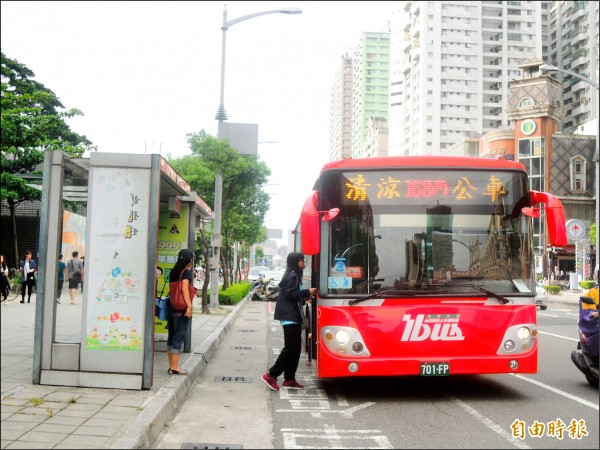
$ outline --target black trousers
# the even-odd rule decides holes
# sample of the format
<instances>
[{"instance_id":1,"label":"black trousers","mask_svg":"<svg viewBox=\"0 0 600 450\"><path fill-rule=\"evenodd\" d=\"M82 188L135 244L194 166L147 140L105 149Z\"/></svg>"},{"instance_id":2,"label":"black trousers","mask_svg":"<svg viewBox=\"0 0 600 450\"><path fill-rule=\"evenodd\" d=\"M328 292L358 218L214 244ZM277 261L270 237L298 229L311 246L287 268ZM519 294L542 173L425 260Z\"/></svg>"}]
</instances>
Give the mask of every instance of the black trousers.
<instances>
[{"instance_id":1,"label":"black trousers","mask_svg":"<svg viewBox=\"0 0 600 450\"><path fill-rule=\"evenodd\" d=\"M63 280L57 280L57 299L60 299L62 292L64 282L64 278Z\"/></svg>"},{"instance_id":2,"label":"black trousers","mask_svg":"<svg viewBox=\"0 0 600 450\"><path fill-rule=\"evenodd\" d=\"M26 281L22 281L21 284L21 296L24 301L26 288L27 288L28 294L28 300L29 300L32 294L35 281L33 278L27 278Z\"/></svg>"},{"instance_id":3,"label":"black trousers","mask_svg":"<svg viewBox=\"0 0 600 450\"><path fill-rule=\"evenodd\" d=\"M284 347L280 353L274 365L268 371L271 376L276 378L283 373L284 379L289 381L294 380L301 353L302 339L302 332L300 324L283 325L284 337Z\"/></svg>"},{"instance_id":4,"label":"black trousers","mask_svg":"<svg viewBox=\"0 0 600 450\"><path fill-rule=\"evenodd\" d=\"M0 286L1 292L3 299L7 299L10 289L10 287L7 276L4 272L0 272Z\"/></svg>"}]
</instances>

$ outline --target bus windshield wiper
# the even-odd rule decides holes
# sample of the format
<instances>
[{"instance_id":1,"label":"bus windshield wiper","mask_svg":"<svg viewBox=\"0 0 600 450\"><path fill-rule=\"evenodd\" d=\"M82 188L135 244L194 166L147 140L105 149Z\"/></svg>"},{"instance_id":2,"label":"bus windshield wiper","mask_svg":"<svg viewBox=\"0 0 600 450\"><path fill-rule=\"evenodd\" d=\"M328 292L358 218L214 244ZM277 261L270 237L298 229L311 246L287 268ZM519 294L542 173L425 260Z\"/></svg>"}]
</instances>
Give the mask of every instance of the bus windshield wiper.
<instances>
[{"instance_id":1,"label":"bus windshield wiper","mask_svg":"<svg viewBox=\"0 0 600 450\"><path fill-rule=\"evenodd\" d=\"M443 292L440 289L434 292L430 291L418 291L414 289L405 289L401 290L397 289L389 289L369 294L363 297L353 299L348 301L348 305L355 305L364 301L374 298L389 294L408 296L412 297L421 296L425 296L433 294L438 294Z\"/></svg>"},{"instance_id":2,"label":"bus windshield wiper","mask_svg":"<svg viewBox=\"0 0 600 450\"><path fill-rule=\"evenodd\" d=\"M469 283L460 283L446 282L441 285L449 287L470 287L486 294L497 299L500 303L505 304L509 303L509 300L502 296L484 288L478 285Z\"/></svg>"}]
</instances>

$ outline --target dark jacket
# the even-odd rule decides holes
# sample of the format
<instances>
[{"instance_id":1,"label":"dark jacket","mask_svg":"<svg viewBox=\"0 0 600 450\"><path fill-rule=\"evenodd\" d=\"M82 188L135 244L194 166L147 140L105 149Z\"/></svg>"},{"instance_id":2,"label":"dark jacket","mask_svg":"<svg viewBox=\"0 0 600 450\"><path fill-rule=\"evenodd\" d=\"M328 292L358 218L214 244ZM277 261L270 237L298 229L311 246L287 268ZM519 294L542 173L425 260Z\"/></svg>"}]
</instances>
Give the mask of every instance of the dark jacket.
<instances>
[{"instance_id":1,"label":"dark jacket","mask_svg":"<svg viewBox=\"0 0 600 450\"><path fill-rule=\"evenodd\" d=\"M302 318L300 310L300 304L310 297L310 293L309 289L299 289L299 280L297 274L293 271L290 270L288 275L285 281L285 285L280 289L275 308L274 317L275 320L280 320L291 321L301 325L302 322Z\"/></svg>"},{"instance_id":2,"label":"dark jacket","mask_svg":"<svg viewBox=\"0 0 600 450\"><path fill-rule=\"evenodd\" d=\"M19 264L20 264L21 272L21 281L24 282L27 280L27 275L28 274L24 273L25 260L21 260ZM37 267L35 262L32 257L29 261L29 266L30 270L37 270Z\"/></svg>"}]
</instances>

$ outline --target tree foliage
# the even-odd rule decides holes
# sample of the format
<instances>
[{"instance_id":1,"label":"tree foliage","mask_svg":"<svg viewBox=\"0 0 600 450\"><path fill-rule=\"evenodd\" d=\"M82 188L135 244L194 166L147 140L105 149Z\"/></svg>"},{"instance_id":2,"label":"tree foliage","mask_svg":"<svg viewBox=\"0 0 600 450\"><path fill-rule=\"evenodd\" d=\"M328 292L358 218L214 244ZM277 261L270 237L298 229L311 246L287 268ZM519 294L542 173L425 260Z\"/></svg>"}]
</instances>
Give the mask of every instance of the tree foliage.
<instances>
[{"instance_id":1,"label":"tree foliage","mask_svg":"<svg viewBox=\"0 0 600 450\"><path fill-rule=\"evenodd\" d=\"M266 214L269 208L269 195L262 190L271 172L265 163L256 155L241 155L225 140L220 140L207 134L204 130L197 133L192 133L187 136L192 154L169 162L173 167L190 185L192 189L214 209L215 175L220 174L222 178L222 209L221 213L222 231L222 253L221 264L232 272L232 252L234 243L242 243L242 247L247 249L250 245L266 240L266 231L263 225ZM224 289L228 286L230 280L225 276ZM239 261L236 261L234 266L238 267Z\"/></svg>"},{"instance_id":2,"label":"tree foliage","mask_svg":"<svg viewBox=\"0 0 600 450\"><path fill-rule=\"evenodd\" d=\"M1 56L1 119L0 160L2 168L1 177L1 198L8 204L11 214L15 255L18 255L16 228L14 208L23 201L33 201L41 199L41 191L28 186L22 175L36 173L36 168L43 162L45 150L60 150L73 157L80 157L85 151L93 148L92 143L85 137L73 132L65 120L70 117L83 114L79 109L65 110L58 98L52 91L33 79L35 75L29 68L15 60L8 58L2 51Z\"/></svg>"}]
</instances>

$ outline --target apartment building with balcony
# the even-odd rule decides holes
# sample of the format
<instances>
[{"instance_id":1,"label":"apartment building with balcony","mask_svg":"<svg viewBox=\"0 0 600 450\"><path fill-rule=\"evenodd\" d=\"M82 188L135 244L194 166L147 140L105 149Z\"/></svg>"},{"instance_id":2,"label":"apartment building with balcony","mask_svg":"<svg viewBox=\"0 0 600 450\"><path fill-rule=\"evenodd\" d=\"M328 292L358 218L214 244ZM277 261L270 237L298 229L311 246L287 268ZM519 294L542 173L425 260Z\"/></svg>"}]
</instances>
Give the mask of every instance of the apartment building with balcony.
<instances>
[{"instance_id":1,"label":"apartment building with balcony","mask_svg":"<svg viewBox=\"0 0 600 450\"><path fill-rule=\"evenodd\" d=\"M388 31L381 32L364 32L358 44L354 49L353 60L352 149L352 156L356 158L366 156L366 141L369 128L372 124L372 118L388 122L389 98L389 64L390 36ZM389 22L385 24L385 29L389 30Z\"/></svg>"},{"instance_id":2,"label":"apartment building with balcony","mask_svg":"<svg viewBox=\"0 0 600 450\"><path fill-rule=\"evenodd\" d=\"M543 59L551 65L574 72L585 77L598 82L599 68L598 52L599 34L599 3L586 1L553 1L548 3L548 12L543 16L544 22L544 30L547 35ZM560 130L565 133L574 133L583 125L598 117L598 90L585 81L564 72L550 72L551 76L559 80L562 84L563 104L566 114L560 125Z\"/></svg>"},{"instance_id":3,"label":"apartment building with balcony","mask_svg":"<svg viewBox=\"0 0 600 450\"><path fill-rule=\"evenodd\" d=\"M329 154L329 160L335 160L352 157L352 116L353 74L353 59L352 52L348 51L341 57L340 62L331 87L330 100Z\"/></svg>"},{"instance_id":4,"label":"apartment building with balcony","mask_svg":"<svg viewBox=\"0 0 600 450\"><path fill-rule=\"evenodd\" d=\"M391 17L389 153L393 155L437 155L465 137L509 127L509 119L502 109L507 100L510 81L520 76L519 64L542 54L542 2L516 1L486 1L482 2L460 1L401 1L399 10Z\"/></svg>"}]
</instances>

